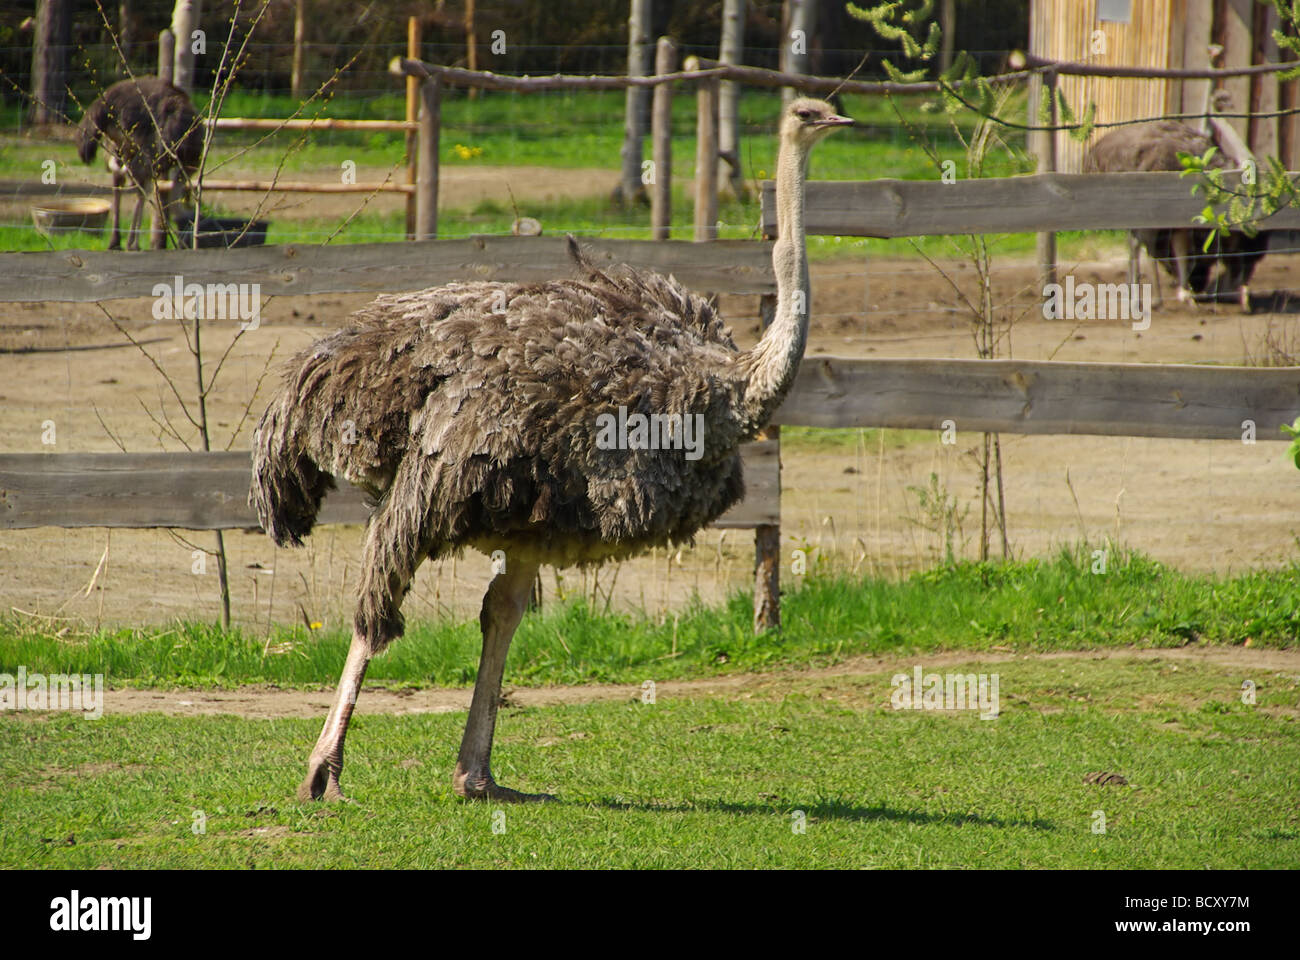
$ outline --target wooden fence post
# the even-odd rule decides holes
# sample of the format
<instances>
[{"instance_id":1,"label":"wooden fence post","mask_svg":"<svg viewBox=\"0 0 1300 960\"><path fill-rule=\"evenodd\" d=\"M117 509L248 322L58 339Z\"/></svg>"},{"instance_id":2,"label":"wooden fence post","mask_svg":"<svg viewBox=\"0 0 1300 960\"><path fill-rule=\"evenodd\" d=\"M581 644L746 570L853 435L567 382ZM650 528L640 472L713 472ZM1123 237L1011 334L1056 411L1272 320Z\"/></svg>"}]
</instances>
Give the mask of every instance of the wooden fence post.
<instances>
[{"instance_id":1,"label":"wooden fence post","mask_svg":"<svg viewBox=\"0 0 1300 960\"><path fill-rule=\"evenodd\" d=\"M651 214L652 240L666 240L670 238L671 218L671 110L672 92L670 83L660 83L654 87L652 106L652 145L653 181L651 185ZM675 43L668 37L660 37L656 47L655 72L660 75L674 72L676 61Z\"/></svg>"},{"instance_id":2,"label":"wooden fence post","mask_svg":"<svg viewBox=\"0 0 1300 960\"><path fill-rule=\"evenodd\" d=\"M170 29L165 29L159 32L158 55L158 66L157 73L160 79L168 83L173 81L175 41L173 33Z\"/></svg>"},{"instance_id":3,"label":"wooden fence post","mask_svg":"<svg viewBox=\"0 0 1300 960\"><path fill-rule=\"evenodd\" d=\"M1253 63L1253 14L1259 7L1251 0L1227 0L1221 5L1223 12L1222 29L1224 52L1224 66L1228 68L1246 67ZM1232 113L1249 114L1252 108L1251 98L1252 82L1251 76L1235 76L1224 79L1223 86L1231 97ZM1228 119L1244 143L1250 141L1250 121L1243 117Z\"/></svg>"},{"instance_id":4,"label":"wooden fence post","mask_svg":"<svg viewBox=\"0 0 1300 960\"><path fill-rule=\"evenodd\" d=\"M441 76L436 76L425 80L420 89L420 103L417 154L418 168L416 188L415 240L435 239L437 235Z\"/></svg>"},{"instance_id":5,"label":"wooden fence post","mask_svg":"<svg viewBox=\"0 0 1300 960\"><path fill-rule=\"evenodd\" d=\"M1054 232L1041 232L1037 234L1036 251L1041 287L1057 283L1057 253L1056 236ZM1057 165L1056 154L1057 131L1049 130L1040 134L1038 173L1054 173ZM1050 104L1048 126L1053 127L1057 125L1056 87L1057 77L1054 71L1048 71L1043 74L1042 82ZM1037 111L1031 109L1031 116Z\"/></svg>"},{"instance_id":6,"label":"wooden fence post","mask_svg":"<svg viewBox=\"0 0 1300 960\"><path fill-rule=\"evenodd\" d=\"M694 216L694 242L703 242L716 239L718 214L718 143L719 81L712 79L699 81L697 96L697 141ZM694 69L688 64L687 69Z\"/></svg>"},{"instance_id":7,"label":"wooden fence post","mask_svg":"<svg viewBox=\"0 0 1300 960\"><path fill-rule=\"evenodd\" d=\"M759 524L755 529L755 578L753 604L753 629L756 634L779 629L781 624L780 597L780 524ZM779 510L780 496L780 426L768 425L755 439L776 441L777 473L777 501ZM763 294L760 299L760 321L764 331L775 317L776 294Z\"/></svg>"},{"instance_id":8,"label":"wooden fence post","mask_svg":"<svg viewBox=\"0 0 1300 960\"><path fill-rule=\"evenodd\" d=\"M466 34L467 54L467 68L472 71L477 71L476 13L475 8L475 0L465 0L465 10L464 25ZM468 99L477 99L480 91L478 87L470 87L467 92Z\"/></svg>"},{"instance_id":9,"label":"wooden fence post","mask_svg":"<svg viewBox=\"0 0 1300 960\"><path fill-rule=\"evenodd\" d=\"M420 81L417 76L407 75L406 80L406 122L415 123L418 118ZM407 59L420 60L421 34L421 26L418 18L412 15L408 20L407 43ZM407 160L406 183L412 185L416 183L418 172L417 168L416 133L408 128L406 135L406 152ZM407 239L415 238L416 222L416 192L409 192L406 199L406 229Z\"/></svg>"},{"instance_id":10,"label":"wooden fence post","mask_svg":"<svg viewBox=\"0 0 1300 960\"><path fill-rule=\"evenodd\" d=\"M1279 48L1272 32L1280 26L1276 7L1266 6L1255 9L1255 49L1259 51L1264 62L1278 62L1281 58ZM1256 116L1251 119L1248 145L1254 156L1262 161L1265 157L1278 155L1279 137L1279 117ZM1277 73L1253 77L1255 90L1247 112L1265 114L1276 112L1279 107L1280 86Z\"/></svg>"}]
</instances>

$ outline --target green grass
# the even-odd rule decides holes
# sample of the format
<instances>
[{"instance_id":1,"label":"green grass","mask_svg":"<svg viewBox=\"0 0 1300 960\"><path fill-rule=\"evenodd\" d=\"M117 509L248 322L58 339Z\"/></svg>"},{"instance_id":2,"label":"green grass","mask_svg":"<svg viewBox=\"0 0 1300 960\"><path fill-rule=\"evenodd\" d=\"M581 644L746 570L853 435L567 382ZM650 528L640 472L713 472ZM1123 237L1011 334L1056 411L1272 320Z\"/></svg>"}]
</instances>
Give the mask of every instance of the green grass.
<instances>
[{"instance_id":1,"label":"green grass","mask_svg":"<svg viewBox=\"0 0 1300 960\"><path fill-rule=\"evenodd\" d=\"M513 644L507 670L510 683L526 686L596 682L640 683L649 674L662 679L831 663L853 655L991 648L1058 650L1120 645L1180 646L1192 642L1289 646L1300 642L1300 565L1221 578L1181 573L1138 555L1111 549L1105 574L1093 574L1091 553L1081 549L1063 552L1053 560L940 567L897 582L830 574L814 553L807 578L788 577L781 635L753 636L750 598L741 594L718 608L695 603L674 618L598 615L579 601L524 620ZM229 684L266 681L287 685L333 684L350 639L346 633L281 627L271 637L189 621L164 627L105 630L76 638L60 637L13 619L0 622L0 672L14 673L21 663L30 671L104 674L109 685ZM367 680L382 684L467 685L474 681L480 640L476 622L415 621L404 638L371 664Z\"/></svg>"},{"instance_id":2,"label":"green grass","mask_svg":"<svg viewBox=\"0 0 1300 960\"><path fill-rule=\"evenodd\" d=\"M933 442L933 431L902 429L883 430L874 428L861 428L854 430L839 428L821 428L794 425L781 427L781 442L797 452L850 452L863 449L869 452L877 449L883 432L886 436L886 445L892 449L903 449L923 442Z\"/></svg>"},{"instance_id":3,"label":"green grass","mask_svg":"<svg viewBox=\"0 0 1300 960\"><path fill-rule=\"evenodd\" d=\"M442 105L439 162L530 165L579 168L617 165L622 142L623 92L607 91L536 95L490 94L471 101L462 92L448 93ZM859 179L885 175L906 179L936 178L933 166L898 123L885 98L845 96L845 110L859 122L853 130L824 142L815 154L813 176L823 179ZM273 150L260 151L259 163L274 164L288 145L301 144L285 168L291 170L338 163L335 155L342 152L355 161L390 165L400 160L405 146L403 134L348 131L324 131L305 137L299 132L276 133ZM768 91L746 91L739 104L742 166L748 177L761 179L773 170L776 149L772 131L777 99ZM405 102L397 95L377 98L342 98L306 106L298 116L349 119L401 119ZM673 98L674 171L680 175L693 176L696 99L683 93ZM942 159L955 159L963 170L964 151L942 115L923 111L924 97L899 98L902 112L936 141ZM289 98L237 93L225 101L224 117L281 118L291 116L298 106ZM222 131L220 149L261 141L263 133ZM473 161L459 156L455 145L482 150ZM989 174L1010 172L1010 166L995 158ZM972 123L964 119L960 126L968 135ZM644 145L644 157L651 157L648 137Z\"/></svg>"},{"instance_id":4,"label":"green grass","mask_svg":"<svg viewBox=\"0 0 1300 960\"><path fill-rule=\"evenodd\" d=\"M1300 739L1294 678L1257 672L1258 705L1239 702L1240 673L1199 664L1116 660L978 662L951 669L999 674L1001 715L984 721L973 714L891 710L889 673L835 678L792 677L724 699L673 699L502 711L493 766L502 783L557 793L560 804L504 808L455 801L448 781L464 715L358 716L353 723L344 778L352 805L299 805L291 799L319 721L170 718L154 714L88 720L60 714L0 716L0 867L85 868L301 867L736 868L1294 868L1300 864ZM1128 786L1095 786L1082 780L1095 770L1121 773ZM1093 833L1097 810L1105 816L1105 834Z\"/></svg>"}]
</instances>

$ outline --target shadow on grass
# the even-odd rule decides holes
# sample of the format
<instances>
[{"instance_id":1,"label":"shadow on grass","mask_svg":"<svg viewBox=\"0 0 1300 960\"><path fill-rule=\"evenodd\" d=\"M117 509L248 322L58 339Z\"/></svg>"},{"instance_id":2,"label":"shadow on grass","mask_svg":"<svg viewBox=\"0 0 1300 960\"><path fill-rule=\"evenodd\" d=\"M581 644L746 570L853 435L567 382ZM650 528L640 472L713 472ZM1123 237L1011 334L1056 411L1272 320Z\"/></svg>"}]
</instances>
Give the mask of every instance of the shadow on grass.
<instances>
[{"instance_id":1,"label":"shadow on grass","mask_svg":"<svg viewBox=\"0 0 1300 960\"><path fill-rule=\"evenodd\" d=\"M937 814L894 809L883 805L863 806L831 800L803 803L740 803L722 800L663 802L648 801L634 802L607 797L591 801L591 805L616 810L654 812L691 812L702 811L752 815L788 816L796 810L802 811L809 819L864 821L901 821L920 825L945 824L953 826L974 825L1002 828L1027 828L1042 831L1053 831L1057 829L1051 821L1040 819L1009 819L957 813Z\"/></svg>"}]
</instances>

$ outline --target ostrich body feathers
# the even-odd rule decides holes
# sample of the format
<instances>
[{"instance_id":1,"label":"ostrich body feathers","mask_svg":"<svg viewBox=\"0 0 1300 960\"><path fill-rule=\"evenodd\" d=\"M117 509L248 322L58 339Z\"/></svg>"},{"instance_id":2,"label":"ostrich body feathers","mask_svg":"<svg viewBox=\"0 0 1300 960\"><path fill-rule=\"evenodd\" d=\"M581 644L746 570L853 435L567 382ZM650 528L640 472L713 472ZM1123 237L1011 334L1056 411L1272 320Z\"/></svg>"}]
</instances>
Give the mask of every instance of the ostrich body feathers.
<instances>
[{"instance_id":1,"label":"ostrich body feathers","mask_svg":"<svg viewBox=\"0 0 1300 960\"><path fill-rule=\"evenodd\" d=\"M280 544L301 544L336 477L359 485L376 501L366 547L381 568L404 569L466 546L561 566L624 558L654 545L684 541L740 500L744 490L738 444L754 433L732 412L742 406L743 372L736 346L709 303L663 275L622 267L603 273L579 258L582 277L531 284L468 282L379 298L353 315L347 328L319 341L289 361L283 385L256 429L251 499L266 530ZM699 458L690 460L682 449L602 449L597 445L599 415L617 415L620 406L629 414L701 415L704 433ZM390 636L382 610L364 625Z\"/></svg>"}]
</instances>

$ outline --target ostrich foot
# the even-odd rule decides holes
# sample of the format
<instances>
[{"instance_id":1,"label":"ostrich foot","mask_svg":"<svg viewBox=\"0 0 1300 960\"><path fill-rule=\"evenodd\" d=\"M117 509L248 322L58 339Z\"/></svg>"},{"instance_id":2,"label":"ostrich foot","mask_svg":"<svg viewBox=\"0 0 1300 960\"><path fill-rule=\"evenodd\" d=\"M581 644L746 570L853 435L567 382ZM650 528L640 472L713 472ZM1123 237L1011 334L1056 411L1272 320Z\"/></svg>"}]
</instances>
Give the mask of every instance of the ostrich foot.
<instances>
[{"instance_id":1,"label":"ostrich foot","mask_svg":"<svg viewBox=\"0 0 1300 960\"><path fill-rule=\"evenodd\" d=\"M1179 302L1194 309L1197 307L1197 301L1195 293L1186 287L1180 287L1177 291L1176 297Z\"/></svg>"},{"instance_id":2,"label":"ostrich foot","mask_svg":"<svg viewBox=\"0 0 1300 960\"><path fill-rule=\"evenodd\" d=\"M341 789L339 778L341 771L341 765L331 764L327 758L319 758L313 757L309 762L308 774L297 790L298 801L306 803L314 800L339 801L349 801Z\"/></svg>"},{"instance_id":3,"label":"ostrich foot","mask_svg":"<svg viewBox=\"0 0 1300 960\"><path fill-rule=\"evenodd\" d=\"M529 794L498 785L490 774L472 776L463 772L458 768L453 778L453 788L455 793L463 799L474 800L481 799L506 803L529 803L558 801L555 796L547 794Z\"/></svg>"}]
</instances>

